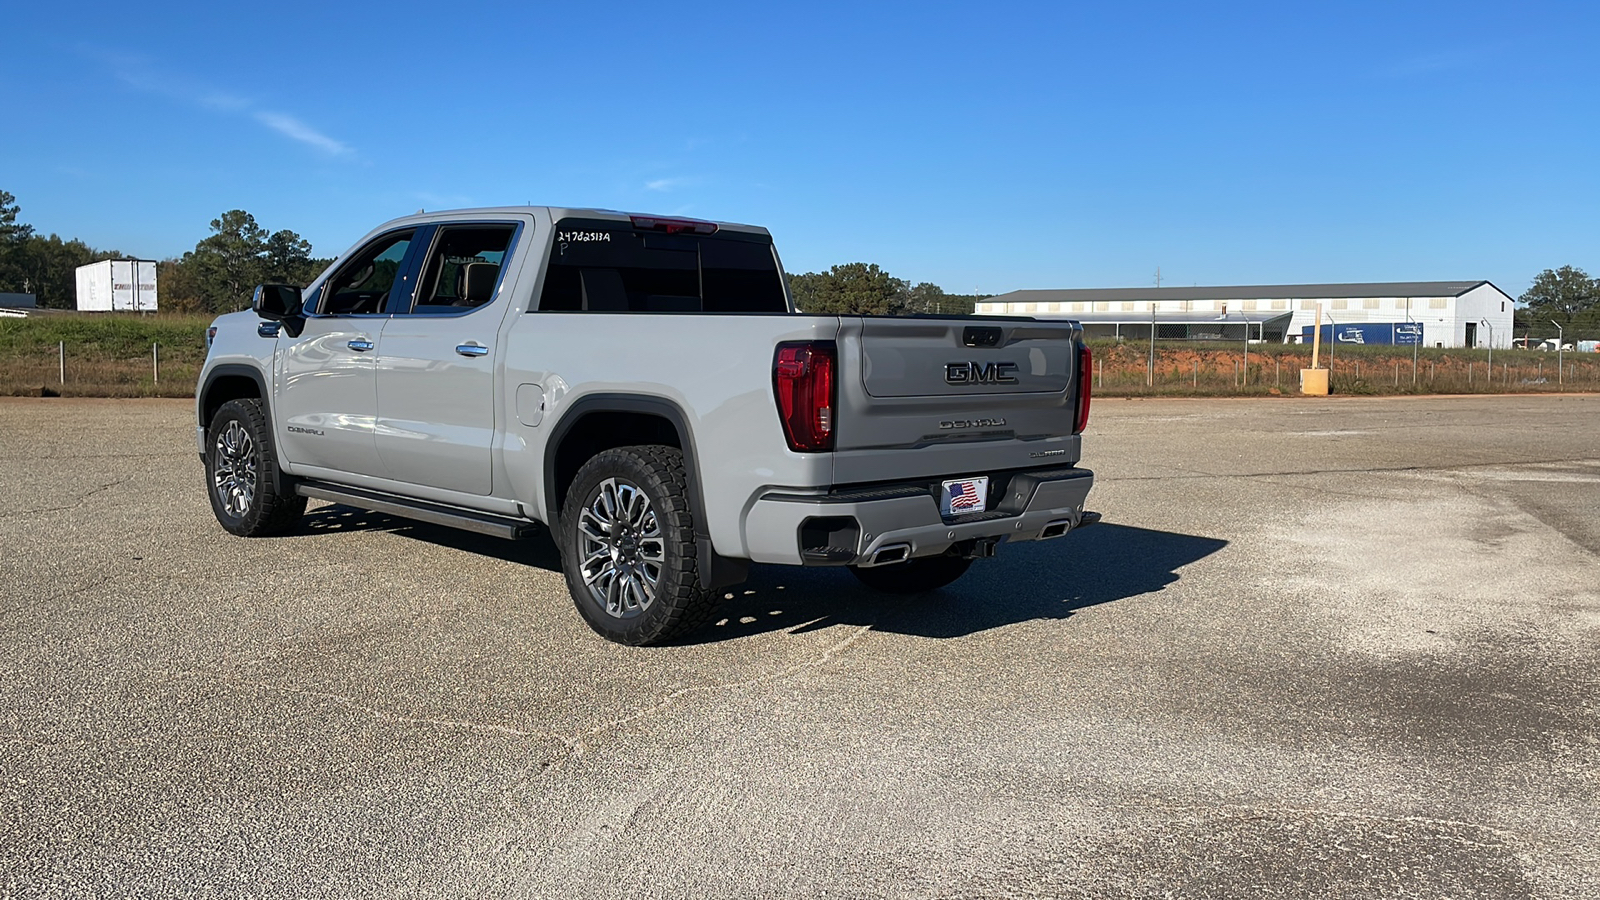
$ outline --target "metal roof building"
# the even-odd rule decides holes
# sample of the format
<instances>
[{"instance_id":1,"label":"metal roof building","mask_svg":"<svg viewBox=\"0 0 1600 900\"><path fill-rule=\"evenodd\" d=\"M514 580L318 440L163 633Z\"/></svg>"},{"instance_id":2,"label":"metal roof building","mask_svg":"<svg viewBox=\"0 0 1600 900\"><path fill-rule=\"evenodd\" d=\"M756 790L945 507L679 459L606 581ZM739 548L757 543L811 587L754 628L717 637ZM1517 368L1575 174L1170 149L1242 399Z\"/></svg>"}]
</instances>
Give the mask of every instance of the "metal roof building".
<instances>
[{"instance_id":1,"label":"metal roof building","mask_svg":"<svg viewBox=\"0 0 1600 900\"><path fill-rule=\"evenodd\" d=\"M1426 344L1445 347L1510 346L1514 301L1489 281L1467 281L1128 288L1105 289L1021 290L992 297L977 304L976 313L1074 319L1083 323L1087 335L1149 339L1153 321L1158 339L1241 340L1247 335L1270 341L1295 341L1314 323L1320 304L1324 324L1389 323L1421 323Z\"/></svg>"}]
</instances>

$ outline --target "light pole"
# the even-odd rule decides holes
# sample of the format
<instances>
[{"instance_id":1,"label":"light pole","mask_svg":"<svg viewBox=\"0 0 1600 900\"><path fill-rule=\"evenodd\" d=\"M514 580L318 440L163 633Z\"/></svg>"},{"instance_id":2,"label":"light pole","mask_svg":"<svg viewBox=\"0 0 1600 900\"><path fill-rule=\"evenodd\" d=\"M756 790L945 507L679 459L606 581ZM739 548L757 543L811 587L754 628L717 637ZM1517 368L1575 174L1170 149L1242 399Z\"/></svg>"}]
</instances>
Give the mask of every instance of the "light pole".
<instances>
[{"instance_id":1,"label":"light pole","mask_svg":"<svg viewBox=\"0 0 1600 900\"><path fill-rule=\"evenodd\" d=\"M1564 331L1561 325L1553 320L1549 320L1558 328L1558 385L1564 384L1564 372L1563 361L1564 341Z\"/></svg>"},{"instance_id":2,"label":"light pole","mask_svg":"<svg viewBox=\"0 0 1600 900\"><path fill-rule=\"evenodd\" d=\"M1494 338L1494 332L1492 324L1485 318L1480 321L1489 330L1488 349L1488 360L1490 383L1492 386L1492 350Z\"/></svg>"},{"instance_id":3,"label":"light pole","mask_svg":"<svg viewBox=\"0 0 1600 900\"><path fill-rule=\"evenodd\" d=\"M1151 306L1151 327L1150 346L1148 364L1147 384L1153 388L1154 368L1154 360L1157 324L1157 302L1152 301Z\"/></svg>"},{"instance_id":4,"label":"light pole","mask_svg":"<svg viewBox=\"0 0 1600 900\"><path fill-rule=\"evenodd\" d=\"M1247 315L1240 313L1244 324L1243 369L1242 385L1248 385L1248 369L1249 321Z\"/></svg>"},{"instance_id":5,"label":"light pole","mask_svg":"<svg viewBox=\"0 0 1600 900\"><path fill-rule=\"evenodd\" d=\"M1330 336L1328 353L1329 359L1329 374L1330 394L1333 381L1333 371L1335 362L1336 350L1335 345L1337 342L1337 322L1329 311L1327 315L1329 322L1329 336Z\"/></svg>"},{"instance_id":6,"label":"light pole","mask_svg":"<svg viewBox=\"0 0 1600 900\"><path fill-rule=\"evenodd\" d=\"M1415 322L1411 314L1411 297L1406 297L1406 308L1407 322L1413 327L1413 334L1411 335L1413 346L1413 385L1417 385L1418 373L1418 355L1421 337L1415 330Z\"/></svg>"}]
</instances>

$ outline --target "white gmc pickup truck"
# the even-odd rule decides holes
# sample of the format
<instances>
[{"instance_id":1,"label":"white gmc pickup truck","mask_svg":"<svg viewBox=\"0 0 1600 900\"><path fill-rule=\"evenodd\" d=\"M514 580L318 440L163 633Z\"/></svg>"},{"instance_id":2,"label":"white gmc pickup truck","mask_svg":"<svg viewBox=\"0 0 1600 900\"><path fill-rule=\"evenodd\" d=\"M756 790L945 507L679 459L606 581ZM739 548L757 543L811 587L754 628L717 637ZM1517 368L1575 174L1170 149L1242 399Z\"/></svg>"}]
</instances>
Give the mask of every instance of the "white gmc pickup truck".
<instances>
[{"instance_id":1,"label":"white gmc pickup truck","mask_svg":"<svg viewBox=\"0 0 1600 900\"><path fill-rule=\"evenodd\" d=\"M513 207L421 214L388 222L368 234L307 288L263 284L250 311L220 316L208 332L209 352L197 386L197 440L214 515L234 535L257 536L293 529L309 497L514 539L543 524L552 532L576 607L594 631L615 642L652 645L685 634L710 618L723 588L742 581L750 563L847 567L873 589L913 593L946 586L1001 543L1055 538L1099 518L1084 508L1094 475L1076 465L1090 404L1090 356L1077 323L1020 318L815 316L795 311L769 233L747 225L579 209Z\"/></svg>"}]
</instances>

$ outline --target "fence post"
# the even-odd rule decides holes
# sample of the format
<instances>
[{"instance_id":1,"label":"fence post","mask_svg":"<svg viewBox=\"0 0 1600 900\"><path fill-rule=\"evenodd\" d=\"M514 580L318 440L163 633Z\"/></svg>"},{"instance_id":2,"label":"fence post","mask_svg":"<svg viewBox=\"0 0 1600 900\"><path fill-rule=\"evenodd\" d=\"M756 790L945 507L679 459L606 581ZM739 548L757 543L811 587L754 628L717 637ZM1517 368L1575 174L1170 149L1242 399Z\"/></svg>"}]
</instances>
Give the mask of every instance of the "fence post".
<instances>
[{"instance_id":1,"label":"fence post","mask_svg":"<svg viewBox=\"0 0 1600 900\"><path fill-rule=\"evenodd\" d=\"M1430 384L1435 380L1435 362L1430 360Z\"/></svg>"},{"instance_id":2,"label":"fence post","mask_svg":"<svg viewBox=\"0 0 1600 900\"><path fill-rule=\"evenodd\" d=\"M1281 374L1281 360L1274 358L1275 369L1274 386L1280 386L1281 382L1280 376Z\"/></svg>"},{"instance_id":3,"label":"fence post","mask_svg":"<svg viewBox=\"0 0 1600 900\"><path fill-rule=\"evenodd\" d=\"M152 363L153 383L159 383L159 366L158 343L152 343Z\"/></svg>"},{"instance_id":4,"label":"fence post","mask_svg":"<svg viewBox=\"0 0 1600 900\"><path fill-rule=\"evenodd\" d=\"M64 341L60 341L58 345L59 381L60 384L64 385L65 379L65 368Z\"/></svg>"},{"instance_id":5,"label":"fence post","mask_svg":"<svg viewBox=\"0 0 1600 900\"><path fill-rule=\"evenodd\" d=\"M1098 380L1098 383L1097 387L1103 389L1103 368L1104 360L1102 359L1096 361L1098 372L1097 376Z\"/></svg>"},{"instance_id":6,"label":"fence post","mask_svg":"<svg viewBox=\"0 0 1600 900\"><path fill-rule=\"evenodd\" d=\"M1197 389L1198 371L1198 363L1196 360L1193 365L1193 376L1192 387Z\"/></svg>"},{"instance_id":7,"label":"fence post","mask_svg":"<svg viewBox=\"0 0 1600 900\"><path fill-rule=\"evenodd\" d=\"M1399 381L1399 376L1400 364L1396 361L1395 368L1394 385L1397 389Z\"/></svg>"},{"instance_id":8,"label":"fence post","mask_svg":"<svg viewBox=\"0 0 1600 900\"><path fill-rule=\"evenodd\" d=\"M1359 359L1355 364L1355 377L1358 382L1361 378L1361 365Z\"/></svg>"},{"instance_id":9,"label":"fence post","mask_svg":"<svg viewBox=\"0 0 1600 900\"><path fill-rule=\"evenodd\" d=\"M1469 360L1468 377L1468 381L1469 387L1472 383L1474 363Z\"/></svg>"}]
</instances>

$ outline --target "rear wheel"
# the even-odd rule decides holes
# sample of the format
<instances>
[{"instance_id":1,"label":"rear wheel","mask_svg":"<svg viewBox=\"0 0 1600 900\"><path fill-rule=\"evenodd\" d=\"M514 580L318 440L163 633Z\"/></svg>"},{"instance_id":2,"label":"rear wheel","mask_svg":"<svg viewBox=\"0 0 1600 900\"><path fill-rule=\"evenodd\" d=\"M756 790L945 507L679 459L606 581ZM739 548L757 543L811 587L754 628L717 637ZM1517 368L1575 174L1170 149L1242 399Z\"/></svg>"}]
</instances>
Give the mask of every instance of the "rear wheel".
<instances>
[{"instance_id":1,"label":"rear wheel","mask_svg":"<svg viewBox=\"0 0 1600 900\"><path fill-rule=\"evenodd\" d=\"M902 563L870 567L851 566L850 571L863 583L874 590L895 594L910 594L923 593L947 586L964 575L972 563L971 559L949 556L934 556L915 559Z\"/></svg>"},{"instance_id":2,"label":"rear wheel","mask_svg":"<svg viewBox=\"0 0 1600 900\"><path fill-rule=\"evenodd\" d=\"M205 461L208 494L215 517L226 530L239 536L252 537L280 534L292 529L303 515L307 504L306 498L293 494L280 494L277 462L271 433L260 399L247 398L227 402L217 411L208 428Z\"/></svg>"},{"instance_id":3,"label":"rear wheel","mask_svg":"<svg viewBox=\"0 0 1600 900\"><path fill-rule=\"evenodd\" d=\"M693 512L688 500L682 453L673 447L648 445L609 449L596 455L580 468L568 492L563 510L560 541L565 575L577 609L592 629L610 641L637 646L666 642L697 629L707 621L717 605L714 593L700 588Z\"/></svg>"}]
</instances>

